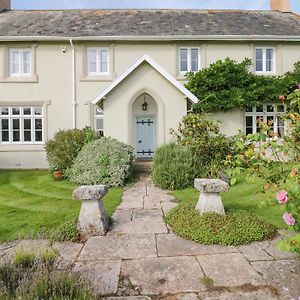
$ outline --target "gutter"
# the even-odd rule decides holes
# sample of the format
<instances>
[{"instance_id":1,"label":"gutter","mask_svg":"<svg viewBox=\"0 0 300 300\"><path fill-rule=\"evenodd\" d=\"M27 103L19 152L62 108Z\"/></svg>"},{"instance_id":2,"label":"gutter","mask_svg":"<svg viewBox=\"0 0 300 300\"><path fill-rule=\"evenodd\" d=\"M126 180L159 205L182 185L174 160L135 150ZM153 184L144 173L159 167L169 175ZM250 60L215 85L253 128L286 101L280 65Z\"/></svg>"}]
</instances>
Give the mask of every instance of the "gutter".
<instances>
[{"instance_id":1,"label":"gutter","mask_svg":"<svg viewBox=\"0 0 300 300\"><path fill-rule=\"evenodd\" d=\"M0 42L9 41L179 41L177 40L188 41L198 40L205 41L250 41L283 41L300 42L300 35L293 35L289 36L285 35L178 35L154 36L148 35L150 36L84 36L80 37L48 36L0 36Z\"/></svg>"},{"instance_id":2,"label":"gutter","mask_svg":"<svg viewBox=\"0 0 300 300\"><path fill-rule=\"evenodd\" d=\"M76 61L75 50L72 39L71 37L69 40L72 50L72 125L73 129L76 129L76 104L77 106L76 97Z\"/></svg>"}]
</instances>

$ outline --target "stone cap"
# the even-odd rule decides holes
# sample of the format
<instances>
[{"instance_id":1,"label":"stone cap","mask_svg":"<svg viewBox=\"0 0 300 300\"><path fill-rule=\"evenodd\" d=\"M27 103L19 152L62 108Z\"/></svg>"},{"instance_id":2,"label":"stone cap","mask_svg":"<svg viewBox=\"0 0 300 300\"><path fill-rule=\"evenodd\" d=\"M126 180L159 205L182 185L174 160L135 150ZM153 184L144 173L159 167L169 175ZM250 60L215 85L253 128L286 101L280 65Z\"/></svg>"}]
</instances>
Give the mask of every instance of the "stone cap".
<instances>
[{"instance_id":1,"label":"stone cap","mask_svg":"<svg viewBox=\"0 0 300 300\"><path fill-rule=\"evenodd\" d=\"M79 187L73 191L73 199L80 200L96 200L101 199L106 195L108 191L108 187L105 185L84 185Z\"/></svg>"},{"instance_id":2,"label":"stone cap","mask_svg":"<svg viewBox=\"0 0 300 300\"><path fill-rule=\"evenodd\" d=\"M213 193L225 192L229 190L229 185L225 182L219 179L202 179L196 178L194 181L194 187L200 191L200 192Z\"/></svg>"}]
</instances>

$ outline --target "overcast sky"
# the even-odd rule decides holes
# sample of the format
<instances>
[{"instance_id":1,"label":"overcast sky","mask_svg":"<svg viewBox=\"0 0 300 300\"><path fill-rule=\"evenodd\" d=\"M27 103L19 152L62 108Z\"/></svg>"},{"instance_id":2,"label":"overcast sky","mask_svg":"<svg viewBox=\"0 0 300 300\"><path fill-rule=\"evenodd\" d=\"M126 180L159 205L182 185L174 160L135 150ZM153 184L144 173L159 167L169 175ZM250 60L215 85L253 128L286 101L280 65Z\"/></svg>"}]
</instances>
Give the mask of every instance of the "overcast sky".
<instances>
[{"instance_id":1,"label":"overcast sky","mask_svg":"<svg viewBox=\"0 0 300 300\"><path fill-rule=\"evenodd\" d=\"M12 9L64 9L87 8L190 8L213 9L269 9L270 1L268 0L192 0L12 0ZM300 13L300 0L291 0L293 11Z\"/></svg>"}]
</instances>

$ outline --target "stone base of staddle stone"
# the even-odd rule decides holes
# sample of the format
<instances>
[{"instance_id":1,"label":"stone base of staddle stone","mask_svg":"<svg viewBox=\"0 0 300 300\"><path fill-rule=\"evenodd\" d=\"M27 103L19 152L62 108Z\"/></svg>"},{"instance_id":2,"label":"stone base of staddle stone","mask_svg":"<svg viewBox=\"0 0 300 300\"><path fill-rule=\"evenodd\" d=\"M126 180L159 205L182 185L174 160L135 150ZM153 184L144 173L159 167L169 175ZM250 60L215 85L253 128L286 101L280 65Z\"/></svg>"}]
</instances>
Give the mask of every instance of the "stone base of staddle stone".
<instances>
[{"instance_id":1,"label":"stone base of staddle stone","mask_svg":"<svg viewBox=\"0 0 300 300\"><path fill-rule=\"evenodd\" d=\"M201 214L209 212L214 212L221 215L225 215L225 212L221 197L219 193L209 193L201 192L199 198L198 202L196 206L196 210L198 210Z\"/></svg>"},{"instance_id":2,"label":"stone base of staddle stone","mask_svg":"<svg viewBox=\"0 0 300 300\"><path fill-rule=\"evenodd\" d=\"M81 237L85 237L99 235L101 236L106 235L109 229L109 219L104 210L103 203L101 200L84 200L83 199L78 222L78 229L80 233Z\"/></svg>"}]
</instances>

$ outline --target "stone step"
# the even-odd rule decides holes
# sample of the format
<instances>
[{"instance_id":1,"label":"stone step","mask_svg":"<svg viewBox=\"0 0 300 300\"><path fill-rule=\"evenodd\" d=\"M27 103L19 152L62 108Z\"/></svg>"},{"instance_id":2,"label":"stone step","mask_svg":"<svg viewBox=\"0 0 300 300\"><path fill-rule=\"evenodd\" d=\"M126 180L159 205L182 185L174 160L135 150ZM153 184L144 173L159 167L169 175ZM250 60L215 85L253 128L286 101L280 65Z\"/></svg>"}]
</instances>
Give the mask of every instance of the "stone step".
<instances>
[{"instance_id":1,"label":"stone step","mask_svg":"<svg viewBox=\"0 0 300 300\"><path fill-rule=\"evenodd\" d=\"M141 172L150 173L152 170L152 160L136 160L134 164L134 170L137 172Z\"/></svg>"}]
</instances>

